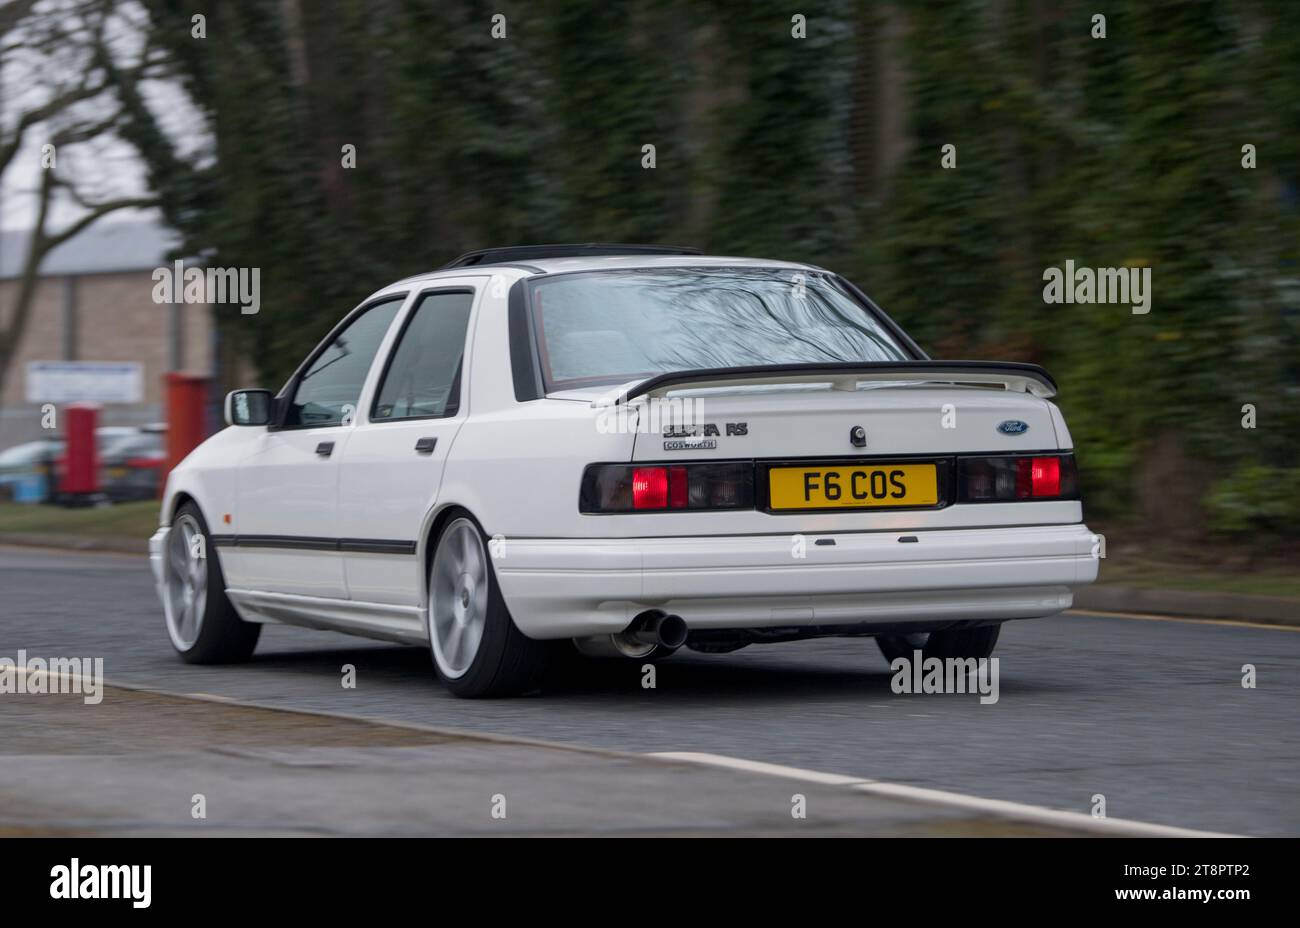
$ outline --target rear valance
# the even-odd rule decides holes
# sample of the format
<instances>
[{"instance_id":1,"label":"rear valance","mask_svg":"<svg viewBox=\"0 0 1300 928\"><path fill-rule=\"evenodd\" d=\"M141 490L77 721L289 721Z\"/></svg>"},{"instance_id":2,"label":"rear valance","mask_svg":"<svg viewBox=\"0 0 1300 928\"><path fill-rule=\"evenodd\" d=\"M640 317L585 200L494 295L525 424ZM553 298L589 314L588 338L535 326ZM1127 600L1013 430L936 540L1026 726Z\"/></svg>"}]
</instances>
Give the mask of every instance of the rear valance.
<instances>
[{"instance_id":1,"label":"rear valance","mask_svg":"<svg viewBox=\"0 0 1300 928\"><path fill-rule=\"evenodd\" d=\"M812 383L829 381L838 389L853 390L863 381L905 381L948 384L1001 385L1007 390L1046 398L1056 395L1057 385L1049 373L1038 365L1018 362L954 361L919 360L908 361L823 363L819 362L680 371L656 375L610 397L602 403L625 403L637 397L662 395L673 389L718 387L746 383Z\"/></svg>"}]
</instances>

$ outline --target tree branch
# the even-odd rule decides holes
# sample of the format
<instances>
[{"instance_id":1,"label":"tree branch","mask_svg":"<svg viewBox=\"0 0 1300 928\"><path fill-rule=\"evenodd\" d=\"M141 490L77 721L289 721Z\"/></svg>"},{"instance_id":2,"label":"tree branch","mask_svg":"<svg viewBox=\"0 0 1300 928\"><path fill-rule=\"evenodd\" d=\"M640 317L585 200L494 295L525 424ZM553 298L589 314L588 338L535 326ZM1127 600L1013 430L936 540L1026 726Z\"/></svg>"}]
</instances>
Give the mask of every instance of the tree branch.
<instances>
[{"instance_id":1,"label":"tree branch","mask_svg":"<svg viewBox=\"0 0 1300 928\"><path fill-rule=\"evenodd\" d=\"M138 208L143 209L158 205L157 198L148 197L122 198L98 204L64 230L56 234L43 237L46 246L41 253L41 258L51 250L71 238L102 217L110 213L124 209Z\"/></svg>"},{"instance_id":2,"label":"tree branch","mask_svg":"<svg viewBox=\"0 0 1300 928\"><path fill-rule=\"evenodd\" d=\"M105 91L109 86L106 81L89 87L84 83L75 89L58 94L44 104L24 113L17 123L9 141L0 146L0 175L6 169L21 146L25 133L35 125L46 121L76 103L91 99Z\"/></svg>"},{"instance_id":3,"label":"tree branch","mask_svg":"<svg viewBox=\"0 0 1300 928\"><path fill-rule=\"evenodd\" d=\"M37 0L15 0L0 8L0 36L6 35L16 27L31 11Z\"/></svg>"}]
</instances>

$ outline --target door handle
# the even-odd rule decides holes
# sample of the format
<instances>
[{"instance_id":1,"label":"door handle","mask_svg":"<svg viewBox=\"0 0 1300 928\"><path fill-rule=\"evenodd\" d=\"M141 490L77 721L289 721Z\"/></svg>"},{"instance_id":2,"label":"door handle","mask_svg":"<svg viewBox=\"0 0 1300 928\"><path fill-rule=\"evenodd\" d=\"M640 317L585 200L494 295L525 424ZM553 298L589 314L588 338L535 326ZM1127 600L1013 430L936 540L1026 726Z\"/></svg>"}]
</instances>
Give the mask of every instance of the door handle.
<instances>
[{"instance_id":1,"label":"door handle","mask_svg":"<svg viewBox=\"0 0 1300 928\"><path fill-rule=\"evenodd\" d=\"M328 457L331 455L334 445L333 441L323 441L316 446L315 453L320 456L324 457Z\"/></svg>"},{"instance_id":2,"label":"door handle","mask_svg":"<svg viewBox=\"0 0 1300 928\"><path fill-rule=\"evenodd\" d=\"M435 449L437 437L425 437L417 440L415 447L415 451L420 454L431 454Z\"/></svg>"}]
</instances>

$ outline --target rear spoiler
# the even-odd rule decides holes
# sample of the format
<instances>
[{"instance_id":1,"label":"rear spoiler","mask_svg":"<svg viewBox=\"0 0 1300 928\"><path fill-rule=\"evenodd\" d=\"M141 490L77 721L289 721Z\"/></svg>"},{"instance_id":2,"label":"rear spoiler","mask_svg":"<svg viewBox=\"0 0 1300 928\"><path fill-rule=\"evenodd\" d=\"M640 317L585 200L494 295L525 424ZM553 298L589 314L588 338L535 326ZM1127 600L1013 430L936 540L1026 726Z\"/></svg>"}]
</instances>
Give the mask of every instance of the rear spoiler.
<instances>
[{"instance_id":1,"label":"rear spoiler","mask_svg":"<svg viewBox=\"0 0 1300 928\"><path fill-rule=\"evenodd\" d=\"M1024 392L1043 398L1054 396L1057 391L1056 381L1041 367L1031 363L1009 362L915 360L911 361L864 362L818 362L679 371L656 375L640 382L597 405L625 403L640 396L660 396L675 388L704 388L746 383L812 383L830 381L837 390L856 390L858 383L865 381L903 381L956 384L999 385L1012 392Z\"/></svg>"}]
</instances>

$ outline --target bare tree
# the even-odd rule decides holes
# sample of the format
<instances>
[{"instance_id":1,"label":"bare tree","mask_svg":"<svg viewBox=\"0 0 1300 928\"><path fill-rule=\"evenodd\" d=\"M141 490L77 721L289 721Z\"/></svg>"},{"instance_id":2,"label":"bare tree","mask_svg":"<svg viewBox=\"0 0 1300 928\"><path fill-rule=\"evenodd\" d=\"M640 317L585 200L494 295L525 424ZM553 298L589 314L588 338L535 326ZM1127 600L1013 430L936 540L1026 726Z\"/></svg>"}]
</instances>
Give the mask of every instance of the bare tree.
<instances>
[{"instance_id":1,"label":"bare tree","mask_svg":"<svg viewBox=\"0 0 1300 928\"><path fill-rule=\"evenodd\" d=\"M121 52L110 39L117 0L69 0L43 3L38 0L14 0L0 8L0 59L13 62L23 78L18 99L19 115L0 120L0 179L27 153L33 140L42 142L38 156L43 158L35 199L36 216L24 248L14 300L0 328L0 394L31 316L41 265L51 251L108 214L121 210L154 206L156 201L150 196L96 196L74 178L62 175L57 165L72 147L111 135L124 114L114 94L113 71L128 73L136 80L154 73L158 66L146 44L125 67L115 63ZM52 211L59 197L77 207L77 218L58 229L52 228Z\"/></svg>"}]
</instances>

